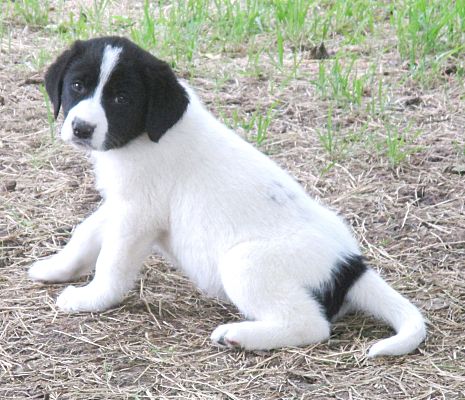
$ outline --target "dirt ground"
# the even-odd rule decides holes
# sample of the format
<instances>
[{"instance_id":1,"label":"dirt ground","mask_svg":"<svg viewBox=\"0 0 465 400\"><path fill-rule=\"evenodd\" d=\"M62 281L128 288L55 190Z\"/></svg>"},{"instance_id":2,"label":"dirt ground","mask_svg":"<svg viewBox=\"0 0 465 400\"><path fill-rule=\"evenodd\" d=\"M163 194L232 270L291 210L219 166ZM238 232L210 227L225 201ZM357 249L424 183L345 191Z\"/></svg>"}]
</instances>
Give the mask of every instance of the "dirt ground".
<instances>
[{"instance_id":1,"label":"dirt ground","mask_svg":"<svg viewBox=\"0 0 465 400\"><path fill-rule=\"evenodd\" d=\"M10 40L1 42L0 57L0 399L9 399L371 399L465 399L465 345L463 340L465 321L465 280L463 270L465 251L465 177L463 91L462 83L446 73L441 83L429 89L408 81L397 80L404 66L394 53L383 54L386 85L390 85L390 112L399 129L421 130L413 145L419 148L395 166L360 139L328 168L330 161L316 133L326 128L328 105L305 80L291 80L288 85L271 93L266 78L273 74L273 67L265 68L265 77L238 76L219 86L210 79L211 73L242 63L246 55L236 54L234 60L204 58L209 64L188 79L215 114L230 117L235 110L243 115L278 99L282 102L261 148L300 181L307 191L345 216L361 243L368 261L397 289L411 299L424 313L428 321L428 338L414 354L394 358L366 359L366 351L372 343L393 333L384 325L364 316L350 316L335 324L330 341L318 345L265 352L230 351L211 346L209 335L218 324L242 318L233 306L203 296L186 279L155 256L146 261L139 283L120 306L104 313L68 315L58 311L53 301L66 285L43 285L30 282L25 273L33 261L56 252L66 243L74 226L97 207L101 197L93 188L93 174L85 156L52 138L44 98L39 89L46 66L35 68L30 64L31 54L42 48L56 56L63 46L42 31L12 24ZM371 132L382 132L384 127L347 108L333 111L341 137L366 125ZM301 67L317 74L317 61L310 58Z\"/></svg>"}]
</instances>

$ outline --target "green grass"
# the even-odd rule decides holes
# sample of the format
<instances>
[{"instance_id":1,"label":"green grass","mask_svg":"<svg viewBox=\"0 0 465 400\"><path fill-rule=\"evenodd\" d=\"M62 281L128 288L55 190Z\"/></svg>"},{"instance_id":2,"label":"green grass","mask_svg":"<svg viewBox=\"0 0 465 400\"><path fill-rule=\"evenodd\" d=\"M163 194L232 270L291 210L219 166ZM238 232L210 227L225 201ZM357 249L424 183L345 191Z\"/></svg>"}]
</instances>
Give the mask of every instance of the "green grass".
<instances>
[{"instance_id":1,"label":"green grass","mask_svg":"<svg viewBox=\"0 0 465 400\"><path fill-rule=\"evenodd\" d=\"M51 103L44 86L40 85L39 89L43 96L46 107L47 117L47 121L49 126L50 138L51 142L55 142L56 134L56 125L54 117Z\"/></svg>"},{"instance_id":2,"label":"green grass","mask_svg":"<svg viewBox=\"0 0 465 400\"><path fill-rule=\"evenodd\" d=\"M46 26L49 21L49 0L16 0L13 4L14 10L15 15L26 24L34 26Z\"/></svg>"},{"instance_id":3,"label":"green grass","mask_svg":"<svg viewBox=\"0 0 465 400\"><path fill-rule=\"evenodd\" d=\"M242 129L245 133L249 141L255 142L259 147L268 137L271 124L272 126L273 119L277 116L278 112L277 108L279 103L275 102L268 107L259 107L252 112L246 115L241 114L236 110L233 111L230 117L221 113L224 121L231 129Z\"/></svg>"},{"instance_id":4,"label":"green grass","mask_svg":"<svg viewBox=\"0 0 465 400\"><path fill-rule=\"evenodd\" d=\"M408 62L413 74L414 78L423 83L430 84L446 62L462 55L465 48L465 0L454 1L428 0L405 0L399 2L396 6L392 6L392 12L391 23L395 28L398 41L398 50L401 57Z\"/></svg>"},{"instance_id":5,"label":"green grass","mask_svg":"<svg viewBox=\"0 0 465 400\"><path fill-rule=\"evenodd\" d=\"M66 14L62 11L59 23L48 27L53 33L57 33L63 42L68 43L78 39L88 39L95 36L100 36L106 34L124 34L125 23L131 23L131 21L125 21L124 17L120 17L116 15L110 15L107 8L111 0L93 0L92 5L87 7L83 6L77 7Z\"/></svg>"},{"instance_id":6,"label":"green grass","mask_svg":"<svg viewBox=\"0 0 465 400\"><path fill-rule=\"evenodd\" d=\"M39 70L41 69L50 62L52 61L51 55L48 49L42 49L42 48L37 51L31 54L30 61L31 59L32 68L35 70Z\"/></svg>"},{"instance_id":7,"label":"green grass","mask_svg":"<svg viewBox=\"0 0 465 400\"><path fill-rule=\"evenodd\" d=\"M258 110L253 113L249 122L253 128L253 137L257 145L261 145L265 140L268 136L269 128L276 113L276 103L274 103L264 111L262 110Z\"/></svg>"},{"instance_id":8,"label":"green grass","mask_svg":"<svg viewBox=\"0 0 465 400\"><path fill-rule=\"evenodd\" d=\"M337 128L333 124L333 112L332 108L330 108L327 115L327 122L325 128L317 130L318 138L323 149L327 153L330 162L325 168L326 171L330 169L341 154L342 150L340 147L341 142L339 136L339 132L337 132Z\"/></svg>"},{"instance_id":9,"label":"green grass","mask_svg":"<svg viewBox=\"0 0 465 400\"><path fill-rule=\"evenodd\" d=\"M354 57L343 62L338 56L333 60L320 62L319 66L317 79L313 82L323 99L330 99L339 103L343 102L347 102L361 105L363 96L366 78L358 73L355 67L356 58Z\"/></svg>"},{"instance_id":10,"label":"green grass","mask_svg":"<svg viewBox=\"0 0 465 400\"><path fill-rule=\"evenodd\" d=\"M8 3L0 3L0 45L2 48L6 48L7 53L11 52L11 33L9 25L6 20L11 12L8 7Z\"/></svg>"},{"instance_id":11,"label":"green grass","mask_svg":"<svg viewBox=\"0 0 465 400\"><path fill-rule=\"evenodd\" d=\"M415 139L421 134L420 130L412 133L410 126L404 127L402 130L397 126L386 124L386 135L383 143L381 143L381 154L384 150L384 153L391 165L395 167L407 160L408 156L409 156L422 150L422 147L414 145Z\"/></svg>"}]
</instances>

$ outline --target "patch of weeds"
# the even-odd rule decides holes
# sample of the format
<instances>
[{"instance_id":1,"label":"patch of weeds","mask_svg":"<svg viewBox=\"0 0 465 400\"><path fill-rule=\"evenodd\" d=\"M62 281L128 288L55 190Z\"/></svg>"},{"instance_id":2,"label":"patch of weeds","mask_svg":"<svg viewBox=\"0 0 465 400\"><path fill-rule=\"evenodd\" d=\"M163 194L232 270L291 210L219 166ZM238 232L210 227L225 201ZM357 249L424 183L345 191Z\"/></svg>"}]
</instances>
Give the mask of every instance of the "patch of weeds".
<instances>
[{"instance_id":1,"label":"patch of weeds","mask_svg":"<svg viewBox=\"0 0 465 400\"><path fill-rule=\"evenodd\" d=\"M406 161L409 156L422 151L422 147L414 144L415 140L419 137L421 133L419 130L413 133L410 133L410 125L403 129L388 123L385 125L386 131L386 135L382 141L378 143L378 153L383 156L386 156L391 166L395 167Z\"/></svg>"},{"instance_id":2,"label":"patch of weeds","mask_svg":"<svg viewBox=\"0 0 465 400\"><path fill-rule=\"evenodd\" d=\"M347 147L347 142L340 139L339 133L339 129L337 125L333 124L333 109L330 105L327 116L327 121L326 125L324 129L318 129L317 134L320 144L328 156L331 162L325 169L327 171L333 166L335 161L339 159L343 154Z\"/></svg>"},{"instance_id":3,"label":"patch of weeds","mask_svg":"<svg viewBox=\"0 0 465 400\"><path fill-rule=\"evenodd\" d=\"M93 28L93 32L98 33L104 31L103 20L104 15L110 0L94 0L92 7L84 8L83 11L88 17L90 24Z\"/></svg>"},{"instance_id":4,"label":"patch of weeds","mask_svg":"<svg viewBox=\"0 0 465 400\"><path fill-rule=\"evenodd\" d=\"M317 131L319 141L323 148L329 156L332 159L335 151L336 143L335 137L335 133L333 129L332 116L332 109L330 109L328 113L326 129Z\"/></svg>"},{"instance_id":5,"label":"patch of weeds","mask_svg":"<svg viewBox=\"0 0 465 400\"><path fill-rule=\"evenodd\" d=\"M319 63L319 69L317 78L312 82L315 86L323 99L333 99L341 105L348 102L354 104L361 105L364 92L366 76L358 76L357 72L354 67L356 59L354 56L347 64L342 63L339 57L334 60L327 60ZM332 64L329 69L328 64Z\"/></svg>"},{"instance_id":6,"label":"patch of weeds","mask_svg":"<svg viewBox=\"0 0 465 400\"><path fill-rule=\"evenodd\" d=\"M144 16L139 24L135 24L131 29L131 38L142 47L149 50L155 50L160 56L169 58L173 66L182 63L192 64L193 59L196 54L201 34L201 30L205 27L208 4L204 4L206 8L199 6L207 2L201 0L189 2L176 1L173 5L163 1L158 2L157 7L147 0L144 3Z\"/></svg>"},{"instance_id":7,"label":"patch of weeds","mask_svg":"<svg viewBox=\"0 0 465 400\"><path fill-rule=\"evenodd\" d=\"M8 16L9 16L11 12L11 8L8 2L4 3L0 3L0 44L2 47L6 41L4 48L9 54L11 51L11 31L10 26L6 20Z\"/></svg>"},{"instance_id":8,"label":"patch of weeds","mask_svg":"<svg viewBox=\"0 0 465 400\"><path fill-rule=\"evenodd\" d=\"M79 39L88 39L97 35L110 34L115 35L123 29L121 26L121 17L112 15L107 15L107 9L110 0L94 0L91 6L86 7L80 6L78 13L70 12L66 20L62 21L58 26L49 28L57 32L61 35L61 39L67 42L73 41Z\"/></svg>"},{"instance_id":9,"label":"patch of weeds","mask_svg":"<svg viewBox=\"0 0 465 400\"><path fill-rule=\"evenodd\" d=\"M368 123L364 122L360 127L350 130L343 139L344 146L349 148L349 145L360 143L364 145L366 145L368 133ZM345 148L343 149L346 150Z\"/></svg>"},{"instance_id":10,"label":"patch of weeds","mask_svg":"<svg viewBox=\"0 0 465 400\"><path fill-rule=\"evenodd\" d=\"M116 15L112 15L111 18L111 24L112 26L125 31L135 25L135 23L131 18L124 16Z\"/></svg>"},{"instance_id":11,"label":"patch of weeds","mask_svg":"<svg viewBox=\"0 0 465 400\"><path fill-rule=\"evenodd\" d=\"M286 38L296 45L303 40L306 30L308 12L311 4L312 3L306 0L288 0L284 1L276 0L272 2L274 7L275 17L278 23L281 33L281 29L285 34Z\"/></svg>"},{"instance_id":12,"label":"patch of weeds","mask_svg":"<svg viewBox=\"0 0 465 400\"><path fill-rule=\"evenodd\" d=\"M362 42L368 34L374 31L375 21L380 18L383 18L385 5L381 2L374 2L370 0L359 0L355 1L336 1L330 9L328 14L330 19L328 22L334 32L343 36L344 42L354 44Z\"/></svg>"},{"instance_id":13,"label":"patch of weeds","mask_svg":"<svg viewBox=\"0 0 465 400\"><path fill-rule=\"evenodd\" d=\"M5 211L5 215L17 225L23 229L26 230L35 226L34 221L32 220L19 209L13 206L8 206Z\"/></svg>"},{"instance_id":14,"label":"patch of weeds","mask_svg":"<svg viewBox=\"0 0 465 400\"><path fill-rule=\"evenodd\" d=\"M383 247L381 248L386 248L390 246L390 245L394 243L394 240L391 238L383 238L378 241L378 246Z\"/></svg>"},{"instance_id":15,"label":"patch of weeds","mask_svg":"<svg viewBox=\"0 0 465 400\"><path fill-rule=\"evenodd\" d=\"M154 344L150 344L150 345L149 349L151 353L158 357L158 362L169 362L169 358L176 352L176 348L174 346L166 347L159 347Z\"/></svg>"},{"instance_id":16,"label":"patch of weeds","mask_svg":"<svg viewBox=\"0 0 465 400\"><path fill-rule=\"evenodd\" d=\"M415 79L426 82L434 76L441 65L451 57L463 53L465 37L465 0L450 2L439 0L405 0L391 4L392 12L391 24L395 27L398 40L398 50L401 57L408 62Z\"/></svg>"},{"instance_id":17,"label":"patch of weeds","mask_svg":"<svg viewBox=\"0 0 465 400\"><path fill-rule=\"evenodd\" d=\"M366 111L374 118L376 118L384 115L386 110L386 105L388 101L388 97L386 91L385 82L384 84L382 75L376 72L376 64L373 64L370 68L370 70L365 77L366 77L365 87L364 90L364 94L370 96L366 104Z\"/></svg>"},{"instance_id":18,"label":"patch of weeds","mask_svg":"<svg viewBox=\"0 0 465 400\"><path fill-rule=\"evenodd\" d=\"M46 26L49 21L49 0L16 0L14 3L14 14L22 20L26 24L37 26Z\"/></svg>"},{"instance_id":19,"label":"patch of weeds","mask_svg":"<svg viewBox=\"0 0 465 400\"><path fill-rule=\"evenodd\" d=\"M285 63L285 49L283 32L277 27L276 34L276 50L273 48L267 50L268 57L272 64L280 73L284 73L288 79L297 78L299 69L301 62L301 57L297 47L292 47L292 52L291 57L287 57L290 62Z\"/></svg>"},{"instance_id":20,"label":"patch of weeds","mask_svg":"<svg viewBox=\"0 0 465 400\"><path fill-rule=\"evenodd\" d=\"M51 167L50 162L51 156L57 151L60 146L60 144L53 135L53 137L50 137L47 135L41 135L38 139L37 144L26 154L27 160L28 165L31 170L50 170Z\"/></svg>"},{"instance_id":21,"label":"patch of weeds","mask_svg":"<svg viewBox=\"0 0 465 400\"><path fill-rule=\"evenodd\" d=\"M54 33L58 33L63 41L70 42L79 39L86 39L90 37L88 22L87 16L81 11L77 14L70 12L67 17L67 20L62 21L58 26L50 26L49 29Z\"/></svg>"},{"instance_id":22,"label":"patch of weeds","mask_svg":"<svg viewBox=\"0 0 465 400\"><path fill-rule=\"evenodd\" d=\"M34 69L34 70L38 71L39 70L50 61L51 57L50 53L48 49L41 48L36 52L34 52L31 56L31 63Z\"/></svg>"},{"instance_id":23,"label":"patch of weeds","mask_svg":"<svg viewBox=\"0 0 465 400\"><path fill-rule=\"evenodd\" d=\"M279 102L275 102L266 108L258 108L246 117L241 116L237 110L233 110L230 118L227 118L224 114L220 113L223 121L233 130L240 128L245 131L248 140L255 143L259 146L263 144L263 143L268 137L269 128L277 112L276 108Z\"/></svg>"},{"instance_id":24,"label":"patch of weeds","mask_svg":"<svg viewBox=\"0 0 465 400\"><path fill-rule=\"evenodd\" d=\"M275 103L268 108L265 114L261 112L254 115L255 125L255 133L254 137L256 144L260 146L268 136L268 130L271 123L276 113L275 110Z\"/></svg>"},{"instance_id":25,"label":"patch of weeds","mask_svg":"<svg viewBox=\"0 0 465 400\"><path fill-rule=\"evenodd\" d=\"M29 156L29 165L35 170L40 170L45 168L49 161L48 158L49 154L44 154L44 152L39 149L34 153L30 153Z\"/></svg>"},{"instance_id":26,"label":"patch of weeds","mask_svg":"<svg viewBox=\"0 0 465 400\"><path fill-rule=\"evenodd\" d=\"M215 10L213 20L213 28L215 39L225 43L226 41L238 44L242 44L251 37L271 30L271 4L260 0L248 0L241 2L230 0L218 1L220 0L213 0Z\"/></svg>"},{"instance_id":27,"label":"patch of weeds","mask_svg":"<svg viewBox=\"0 0 465 400\"><path fill-rule=\"evenodd\" d=\"M248 139L255 142L259 146L267 139L268 135L268 131L271 123L273 119L276 114L276 109L277 103L275 102L264 110L262 109L258 109L253 112L248 119L242 122L241 127L248 133L252 133L252 135L248 136Z\"/></svg>"},{"instance_id":28,"label":"patch of weeds","mask_svg":"<svg viewBox=\"0 0 465 400\"><path fill-rule=\"evenodd\" d=\"M2 3L1 5L0 3L0 43L2 42L5 35L7 31L7 25L5 21L5 16L7 15L8 11L6 5L6 3Z\"/></svg>"},{"instance_id":29,"label":"patch of weeds","mask_svg":"<svg viewBox=\"0 0 465 400\"><path fill-rule=\"evenodd\" d=\"M262 63L262 55L265 49L257 47L253 41L247 51L247 68L243 75L249 76L260 77L264 76L264 67Z\"/></svg>"},{"instance_id":30,"label":"patch of weeds","mask_svg":"<svg viewBox=\"0 0 465 400\"><path fill-rule=\"evenodd\" d=\"M376 19L382 18L383 10L387 7L380 2L375 2L368 0L311 2L306 0L276 0L271 2L274 8L274 24L280 27L286 40L293 46L297 47L303 44L307 45L320 43L337 35L342 36L343 42L358 43L365 39L367 34L374 31Z\"/></svg>"},{"instance_id":31,"label":"patch of weeds","mask_svg":"<svg viewBox=\"0 0 465 400\"><path fill-rule=\"evenodd\" d=\"M112 363L105 360L104 359L103 366L103 370L107 384L110 382L113 377L113 370L114 368Z\"/></svg>"},{"instance_id":32,"label":"patch of weeds","mask_svg":"<svg viewBox=\"0 0 465 400\"><path fill-rule=\"evenodd\" d=\"M54 143L56 139L56 124L52 109L51 103L45 88L42 84L41 86L40 84L39 89L43 96L46 107L47 115L47 121L49 126L50 138L51 142Z\"/></svg>"},{"instance_id":33,"label":"patch of weeds","mask_svg":"<svg viewBox=\"0 0 465 400\"><path fill-rule=\"evenodd\" d=\"M158 54L169 56L175 65L184 62L191 63L198 53L243 51L245 47L250 54L250 46L262 52L266 50L270 54L275 65L282 69L285 58L286 41L302 37L307 28L304 22L309 5L308 1L298 0L289 0L285 2L256 0L247 0L242 2L230 0L199 0L184 2L179 0L174 2L160 1L155 4L145 0L141 22L131 27L131 38L144 48L157 50ZM259 38L258 42L271 38L274 31L276 46L255 46L255 38ZM253 51L253 58L249 57L250 65L258 65L256 53Z\"/></svg>"},{"instance_id":34,"label":"patch of weeds","mask_svg":"<svg viewBox=\"0 0 465 400\"><path fill-rule=\"evenodd\" d=\"M283 37L281 32L278 28L277 33L277 45L278 65L281 70L282 69L284 65L284 48Z\"/></svg>"},{"instance_id":35,"label":"patch of weeds","mask_svg":"<svg viewBox=\"0 0 465 400\"><path fill-rule=\"evenodd\" d=\"M131 30L131 38L139 45L147 49L155 48L158 42L155 33L155 19L151 17L150 4L148 0L144 0L143 14L142 23L138 26L134 26Z\"/></svg>"}]
</instances>

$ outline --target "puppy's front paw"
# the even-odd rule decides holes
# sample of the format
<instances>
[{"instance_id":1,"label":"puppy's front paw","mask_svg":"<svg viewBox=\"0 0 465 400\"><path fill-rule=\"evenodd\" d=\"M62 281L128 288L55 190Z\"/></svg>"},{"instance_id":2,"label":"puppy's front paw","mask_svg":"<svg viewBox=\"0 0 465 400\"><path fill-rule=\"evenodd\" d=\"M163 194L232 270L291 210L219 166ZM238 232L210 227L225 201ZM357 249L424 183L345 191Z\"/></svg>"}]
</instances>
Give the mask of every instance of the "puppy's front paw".
<instances>
[{"instance_id":1,"label":"puppy's front paw","mask_svg":"<svg viewBox=\"0 0 465 400\"><path fill-rule=\"evenodd\" d=\"M59 296L56 303L59 308L63 311L72 313L73 312L91 312L102 311L112 306L115 302L108 300L104 293L101 293L88 285L89 286L80 287L68 286Z\"/></svg>"},{"instance_id":2,"label":"puppy's front paw","mask_svg":"<svg viewBox=\"0 0 465 400\"><path fill-rule=\"evenodd\" d=\"M37 261L32 265L28 271L28 275L31 280L35 281L50 282L54 282L59 281L63 274L58 265L53 261L53 257L46 259Z\"/></svg>"},{"instance_id":3,"label":"puppy's front paw","mask_svg":"<svg viewBox=\"0 0 465 400\"><path fill-rule=\"evenodd\" d=\"M49 282L66 282L72 280L77 277L76 269L69 265L67 265L55 255L49 258L37 261L32 265L28 271L28 275L30 279L34 281Z\"/></svg>"},{"instance_id":4,"label":"puppy's front paw","mask_svg":"<svg viewBox=\"0 0 465 400\"><path fill-rule=\"evenodd\" d=\"M69 286L58 296L56 303L57 305L62 311L71 312L88 311L83 309L84 302L81 299L81 295L79 291L80 289L73 286Z\"/></svg>"}]
</instances>

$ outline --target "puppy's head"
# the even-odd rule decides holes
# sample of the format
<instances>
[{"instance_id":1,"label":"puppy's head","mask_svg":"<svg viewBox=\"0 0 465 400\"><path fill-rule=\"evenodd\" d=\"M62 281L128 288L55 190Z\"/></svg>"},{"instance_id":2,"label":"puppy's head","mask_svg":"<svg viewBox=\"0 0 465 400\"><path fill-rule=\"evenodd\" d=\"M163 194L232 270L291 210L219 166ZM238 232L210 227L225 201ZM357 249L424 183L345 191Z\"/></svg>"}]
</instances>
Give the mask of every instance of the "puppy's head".
<instances>
[{"instance_id":1,"label":"puppy's head","mask_svg":"<svg viewBox=\"0 0 465 400\"><path fill-rule=\"evenodd\" d=\"M76 41L71 48L62 53L46 72L45 79L45 86L54 108L54 115L56 119L62 107L65 118L61 131L61 136L64 141L94 150L104 151L121 147L144 132L155 142L183 116L189 102L187 93L178 81L168 64L157 59L128 40L120 37L105 37L84 41Z\"/></svg>"}]
</instances>

